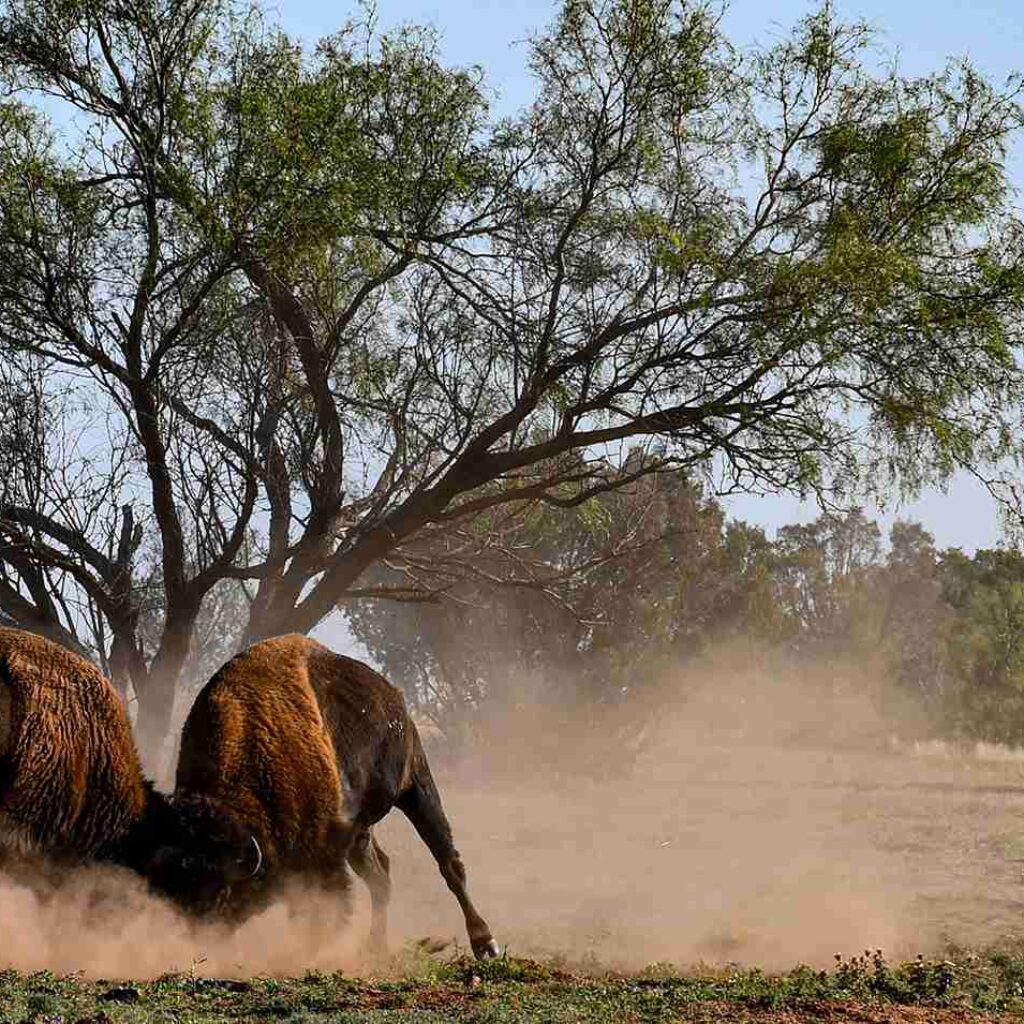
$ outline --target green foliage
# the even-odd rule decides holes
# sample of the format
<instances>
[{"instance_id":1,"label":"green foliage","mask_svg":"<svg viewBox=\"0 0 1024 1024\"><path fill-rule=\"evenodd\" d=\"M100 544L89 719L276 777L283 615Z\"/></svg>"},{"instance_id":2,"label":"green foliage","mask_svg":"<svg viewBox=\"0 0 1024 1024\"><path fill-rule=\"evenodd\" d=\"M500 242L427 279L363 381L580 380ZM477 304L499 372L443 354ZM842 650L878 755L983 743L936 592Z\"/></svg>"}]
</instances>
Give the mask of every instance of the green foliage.
<instances>
[{"instance_id":1,"label":"green foliage","mask_svg":"<svg viewBox=\"0 0 1024 1024\"><path fill-rule=\"evenodd\" d=\"M1024 645L1021 632L1024 627L1024 559L1016 551L981 551L971 560L957 551L947 552L942 559L940 574L943 596L955 612L949 643L952 676L955 681L948 698L957 712L959 730L967 735L1018 744L1024 734Z\"/></svg>"},{"instance_id":2,"label":"green foliage","mask_svg":"<svg viewBox=\"0 0 1024 1024\"><path fill-rule=\"evenodd\" d=\"M465 199L480 182L475 148L485 108L475 76L440 66L431 34L410 29L378 40L370 57L364 28L354 25L320 42L314 57L309 59L296 42L277 32L237 38L232 56L233 79L217 88L219 129L241 143L226 174L226 190L215 198L223 207L219 228L228 240L240 237L281 273L294 280L298 266L308 264L310 280L330 286L348 271L339 243L348 249L347 259L368 274L379 273L385 263L384 253L371 240L373 231L413 237L442 227L438 216L448 204Z\"/></svg>"},{"instance_id":3,"label":"green foliage","mask_svg":"<svg viewBox=\"0 0 1024 1024\"><path fill-rule=\"evenodd\" d=\"M138 1006L124 1006L104 998L110 992L110 982L93 982L76 977L42 979L9 972L0 975L0 1010L7 1019L71 1019L138 1024L173 1018L198 1022L216 1022L243 1019L384 1021L412 1013L417 1020L532 1021L671 1021L698 1016L702 1019L756 1019L760 1012L773 1021L778 1013L853 1020L888 1012L887 1007L907 1006L956 1011L1019 1013L1024 1005L1020 981L1024 971L1018 949L1010 948L979 952L953 951L948 958L890 962L878 950L838 961L831 972L800 966L787 973L773 974L734 966L718 970L704 968L692 973L666 963L634 976L599 970L590 973L510 958L482 964L463 959L440 964L434 976L415 979L386 977L362 980L336 974L277 979L254 978L248 981L197 980L173 976L135 986L139 993Z\"/></svg>"}]
</instances>

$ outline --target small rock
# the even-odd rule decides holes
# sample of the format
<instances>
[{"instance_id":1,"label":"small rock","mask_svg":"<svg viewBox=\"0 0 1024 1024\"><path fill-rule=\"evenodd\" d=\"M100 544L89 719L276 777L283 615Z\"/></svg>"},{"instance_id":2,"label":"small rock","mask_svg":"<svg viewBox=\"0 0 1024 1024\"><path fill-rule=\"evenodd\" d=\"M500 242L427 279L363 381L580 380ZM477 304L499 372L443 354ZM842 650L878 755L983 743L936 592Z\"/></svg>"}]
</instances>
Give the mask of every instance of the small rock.
<instances>
[{"instance_id":1,"label":"small rock","mask_svg":"<svg viewBox=\"0 0 1024 1024\"><path fill-rule=\"evenodd\" d=\"M98 998L103 1001L107 1001L128 1004L134 1004L138 1002L141 996L139 990L131 986L116 986L101 994Z\"/></svg>"},{"instance_id":2,"label":"small rock","mask_svg":"<svg viewBox=\"0 0 1024 1024\"><path fill-rule=\"evenodd\" d=\"M197 978L195 984L196 989L218 989L238 993L246 993L253 991L253 986L251 982L243 980L231 979L205 978Z\"/></svg>"}]
</instances>

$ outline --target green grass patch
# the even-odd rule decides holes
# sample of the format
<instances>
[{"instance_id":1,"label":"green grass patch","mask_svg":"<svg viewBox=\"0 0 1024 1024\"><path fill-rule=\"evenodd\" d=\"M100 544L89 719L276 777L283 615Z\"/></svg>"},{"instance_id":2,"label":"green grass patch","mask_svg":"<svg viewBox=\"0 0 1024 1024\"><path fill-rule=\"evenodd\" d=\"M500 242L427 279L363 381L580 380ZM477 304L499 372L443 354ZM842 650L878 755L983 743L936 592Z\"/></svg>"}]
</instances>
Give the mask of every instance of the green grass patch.
<instances>
[{"instance_id":1,"label":"green grass patch","mask_svg":"<svg viewBox=\"0 0 1024 1024\"><path fill-rule=\"evenodd\" d=\"M982 952L954 951L949 958L890 963L878 951L838 961L829 971L800 967L778 975L753 969L699 969L686 973L662 962L632 976L613 972L585 973L564 964L505 957L482 964L463 957L440 961L411 950L396 958L385 977L364 980L340 974L310 973L301 978L212 979L176 973L148 982L0 972L0 1020L14 1024L201 1024L208 1022L262 1021L313 1024L414 1020L420 1024L454 1020L500 1024L524 1022L654 1022L682 1020L742 1020L805 1012L809 1020L824 1014L839 1020L858 1006L916 1006L983 1013L1024 1014L1024 946Z\"/></svg>"}]
</instances>

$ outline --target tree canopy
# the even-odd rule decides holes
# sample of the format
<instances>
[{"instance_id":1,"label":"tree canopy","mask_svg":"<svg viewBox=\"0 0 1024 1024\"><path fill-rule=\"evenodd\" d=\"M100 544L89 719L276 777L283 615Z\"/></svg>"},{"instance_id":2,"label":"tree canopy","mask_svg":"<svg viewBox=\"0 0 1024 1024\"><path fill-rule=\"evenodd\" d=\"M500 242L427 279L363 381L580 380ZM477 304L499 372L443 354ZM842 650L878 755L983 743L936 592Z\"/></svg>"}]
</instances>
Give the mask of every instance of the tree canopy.
<instances>
[{"instance_id":1,"label":"tree canopy","mask_svg":"<svg viewBox=\"0 0 1024 1024\"><path fill-rule=\"evenodd\" d=\"M912 80L880 66L867 28L840 23L826 5L771 48L739 51L723 37L715 7L691 0L567 0L530 48L537 98L513 118L492 118L481 73L445 66L427 29L382 36L355 22L308 50L252 10L225 0L2 0L0 10L0 484L0 608L7 617L92 651L139 696L142 728L152 740L165 733L174 690L217 606L241 601L247 626L233 642L314 626L340 604L380 591L365 575L383 560L394 570L389 595L408 599L443 592L478 550L502 548L492 512L526 516L537 503L562 510L669 468L714 478L715 487L840 492L863 486L907 486L997 457L1016 442L1008 426L1022 397L1017 328L1022 294L1022 236L1005 170L1006 148L1022 123L1017 84L997 89L966 64Z\"/></svg>"}]
</instances>

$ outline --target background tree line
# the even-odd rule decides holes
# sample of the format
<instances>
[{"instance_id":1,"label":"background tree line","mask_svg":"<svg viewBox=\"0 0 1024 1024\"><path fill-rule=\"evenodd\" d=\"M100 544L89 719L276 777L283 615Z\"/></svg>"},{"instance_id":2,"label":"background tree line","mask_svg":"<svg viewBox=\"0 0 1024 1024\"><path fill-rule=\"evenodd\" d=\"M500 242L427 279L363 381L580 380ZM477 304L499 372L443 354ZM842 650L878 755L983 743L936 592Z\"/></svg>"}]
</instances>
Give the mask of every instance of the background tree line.
<instances>
[{"instance_id":1,"label":"background tree line","mask_svg":"<svg viewBox=\"0 0 1024 1024\"><path fill-rule=\"evenodd\" d=\"M407 694L411 704L455 739L471 737L523 702L572 717L605 715L628 730L683 696L664 681L723 646L743 645L754 662L775 649L826 679L836 666L861 665L886 713L886 698L921 709L917 734L1024 745L1024 555L1015 550L940 551L921 524L896 521L887 536L862 510L823 514L812 523L782 527L771 541L761 529L728 518L719 503L682 475L667 475L595 499L569 514L542 510L516 525L505 546L516 551L523 579L511 588L495 574L482 554L441 599L421 603L359 602L347 614L354 634ZM555 589L529 580L549 580L558 572L569 581ZM394 571L381 566L375 573L382 582Z\"/></svg>"},{"instance_id":2,"label":"background tree line","mask_svg":"<svg viewBox=\"0 0 1024 1024\"><path fill-rule=\"evenodd\" d=\"M880 63L868 28L840 21L827 2L768 47L736 48L722 33L718 5L697 0L565 0L528 49L535 98L510 118L492 116L482 73L444 65L431 31L409 28L385 36L354 22L309 47L286 35L259 8L233 0L0 0L0 615L90 654L136 702L143 750L165 743L177 693L228 653L260 637L311 628L360 598L422 599L489 576L524 589L566 583L599 624L600 581L641 569L581 537L570 562L523 556L520 531L546 531L557 550L583 515L627 515L626 505L588 500L669 470L716 481L716 490L785 489L825 496L919 485L1014 455L1024 388L1019 329L1024 298L1024 236L1004 158L1024 119L1017 81L996 87L966 63L910 79ZM663 626L625 598L614 625L586 635L595 652L612 648L612 628L686 647L727 607L774 615L758 600L760 539L734 526L700 557L736 567L682 618L676 586L657 596ZM693 513L698 534L715 511Z\"/></svg>"}]
</instances>

